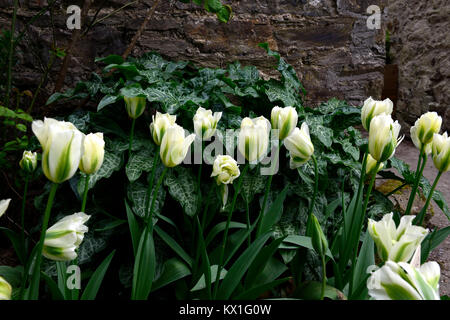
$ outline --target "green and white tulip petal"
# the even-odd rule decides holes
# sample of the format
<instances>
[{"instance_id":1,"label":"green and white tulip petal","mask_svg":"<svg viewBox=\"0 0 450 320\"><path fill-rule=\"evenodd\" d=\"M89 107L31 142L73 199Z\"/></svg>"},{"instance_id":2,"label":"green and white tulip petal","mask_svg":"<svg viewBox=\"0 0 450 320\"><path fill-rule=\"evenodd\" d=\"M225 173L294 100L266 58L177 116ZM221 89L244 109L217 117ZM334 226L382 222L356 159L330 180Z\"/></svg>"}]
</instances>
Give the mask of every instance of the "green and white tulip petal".
<instances>
[{"instance_id":1,"label":"green and white tulip petal","mask_svg":"<svg viewBox=\"0 0 450 320\"><path fill-rule=\"evenodd\" d=\"M312 223L312 244L315 251L320 255L325 255L328 249L328 242L324 233L317 218L314 214L311 215Z\"/></svg>"},{"instance_id":2,"label":"green and white tulip petal","mask_svg":"<svg viewBox=\"0 0 450 320\"><path fill-rule=\"evenodd\" d=\"M284 140L284 144L290 153L290 168L294 169L299 167L305 163L310 159L314 152L314 147L311 141L309 133L309 129L307 123L303 122L300 129L297 126L290 135Z\"/></svg>"},{"instance_id":3,"label":"green and white tulip petal","mask_svg":"<svg viewBox=\"0 0 450 320\"><path fill-rule=\"evenodd\" d=\"M372 118L370 126L369 135L369 152L372 157L379 162L383 162L387 160L393 156L395 152L396 147L400 144L404 137L403 135L399 140L399 135L401 126L397 121L393 121L390 115L382 114Z\"/></svg>"},{"instance_id":4,"label":"green and white tulip petal","mask_svg":"<svg viewBox=\"0 0 450 320\"><path fill-rule=\"evenodd\" d=\"M420 150L423 145L426 154L431 154L431 143L435 134L439 133L441 126L442 122L442 118L435 112L427 112L417 119L414 126L412 126L410 130L411 138L415 146Z\"/></svg>"},{"instance_id":5,"label":"green and white tulip petal","mask_svg":"<svg viewBox=\"0 0 450 320\"><path fill-rule=\"evenodd\" d=\"M0 217L5 213L8 208L8 207L10 203L11 199L5 199L0 201Z\"/></svg>"},{"instance_id":6,"label":"green and white tulip petal","mask_svg":"<svg viewBox=\"0 0 450 320\"><path fill-rule=\"evenodd\" d=\"M12 287L11 286L4 278L0 276L0 300L11 300L12 291Z\"/></svg>"},{"instance_id":7,"label":"green and white tulip petal","mask_svg":"<svg viewBox=\"0 0 450 320\"><path fill-rule=\"evenodd\" d=\"M409 264L404 262L399 262L387 261L383 267L372 273L367 282L368 293L374 300L440 300L439 289L440 267L436 262L427 262L418 269Z\"/></svg>"},{"instance_id":8,"label":"green and white tulip petal","mask_svg":"<svg viewBox=\"0 0 450 320\"><path fill-rule=\"evenodd\" d=\"M146 98L144 97L124 97L125 105L128 114L130 118L135 119L136 119L142 115L145 109L146 105Z\"/></svg>"},{"instance_id":9,"label":"green and white tulip petal","mask_svg":"<svg viewBox=\"0 0 450 320\"><path fill-rule=\"evenodd\" d=\"M393 110L393 102L388 98L382 101L375 100L370 97L365 100L361 113L361 118L363 127L368 131L369 131L371 124L371 120L376 116L382 114L391 115Z\"/></svg>"},{"instance_id":10,"label":"green and white tulip petal","mask_svg":"<svg viewBox=\"0 0 450 320\"><path fill-rule=\"evenodd\" d=\"M191 134L185 137L184 129L180 126L175 124L175 125L169 127L162 138L160 150L160 156L163 163L166 167L174 167L180 164L185 158L190 146L195 139L195 134Z\"/></svg>"},{"instance_id":11,"label":"green and white tulip petal","mask_svg":"<svg viewBox=\"0 0 450 320\"><path fill-rule=\"evenodd\" d=\"M441 172L447 172L450 168L450 136L449 138L446 131L443 135L438 134L434 134L432 145L432 157L436 168Z\"/></svg>"},{"instance_id":12,"label":"green and white tulip petal","mask_svg":"<svg viewBox=\"0 0 450 320\"><path fill-rule=\"evenodd\" d=\"M37 166L37 152L25 151L24 150L22 158L19 163L19 165L21 169L29 173L30 173L34 172Z\"/></svg>"},{"instance_id":13,"label":"green and white tulip petal","mask_svg":"<svg viewBox=\"0 0 450 320\"><path fill-rule=\"evenodd\" d=\"M272 109L271 114L271 121L272 129L276 129L279 130L279 140L283 140L290 135L293 130L297 127L298 119L298 115L296 109L292 107L281 108L277 106Z\"/></svg>"},{"instance_id":14,"label":"green and white tulip petal","mask_svg":"<svg viewBox=\"0 0 450 320\"><path fill-rule=\"evenodd\" d=\"M378 172L383 169L384 165L385 164L381 163L380 164L377 171L375 172L377 161L369 154L368 154L366 162L366 174L368 175L372 175Z\"/></svg>"},{"instance_id":15,"label":"green and white tulip petal","mask_svg":"<svg viewBox=\"0 0 450 320\"><path fill-rule=\"evenodd\" d=\"M232 183L240 175L240 171L237 163L235 159L228 155L218 155L215 160L213 166L213 171L210 177L215 177L217 184L228 184Z\"/></svg>"},{"instance_id":16,"label":"green and white tulip petal","mask_svg":"<svg viewBox=\"0 0 450 320\"><path fill-rule=\"evenodd\" d=\"M383 216L381 220L376 222L370 218L368 222L368 230L376 245L378 254L382 261L409 262L417 248L428 233L428 229L418 226L412 225L415 216L409 215L403 216L400 221L398 228L397 228L393 219L393 213L390 213Z\"/></svg>"},{"instance_id":17,"label":"green and white tulip petal","mask_svg":"<svg viewBox=\"0 0 450 320\"><path fill-rule=\"evenodd\" d=\"M103 133L91 133L86 135L84 139L84 152L81 158L79 166L80 170L86 174L93 174L99 170L103 163L105 150L104 149L105 143L103 137Z\"/></svg>"},{"instance_id":18,"label":"green and white tulip petal","mask_svg":"<svg viewBox=\"0 0 450 320\"><path fill-rule=\"evenodd\" d=\"M194 130L197 136L203 141L208 140L213 136L217 127L218 122L222 116L222 112L216 112L213 114L211 110L207 110L201 107L199 107L196 112L193 118Z\"/></svg>"},{"instance_id":19,"label":"green and white tulip petal","mask_svg":"<svg viewBox=\"0 0 450 320\"><path fill-rule=\"evenodd\" d=\"M67 261L74 260L77 256L76 251L84 238L84 234L88 231L88 227L84 224L89 220L90 216L82 212L80 212L65 217L60 220L46 231L46 232L43 250L43 255L50 260L59 261Z\"/></svg>"},{"instance_id":20,"label":"green and white tulip petal","mask_svg":"<svg viewBox=\"0 0 450 320\"><path fill-rule=\"evenodd\" d=\"M42 166L45 176L51 181L55 183L60 183L69 179L74 175L78 168L83 151L83 142L84 136L71 122L58 121L51 118L44 118L44 121L38 120L32 122L32 129L39 141L43 149L42 162Z\"/></svg>"},{"instance_id":21,"label":"green and white tulip petal","mask_svg":"<svg viewBox=\"0 0 450 320\"><path fill-rule=\"evenodd\" d=\"M251 163L255 164L263 158L267 154L269 145L269 138L271 126L269 120L261 116L253 119L247 117L242 120L238 138L238 149L241 154Z\"/></svg>"},{"instance_id":22,"label":"green and white tulip petal","mask_svg":"<svg viewBox=\"0 0 450 320\"><path fill-rule=\"evenodd\" d=\"M156 117L154 114L152 117L153 121L150 125L150 130L154 141L158 146L161 145L162 140L168 128L176 124L176 117L177 116L168 114L169 113L164 114L157 112L156 113Z\"/></svg>"}]
</instances>

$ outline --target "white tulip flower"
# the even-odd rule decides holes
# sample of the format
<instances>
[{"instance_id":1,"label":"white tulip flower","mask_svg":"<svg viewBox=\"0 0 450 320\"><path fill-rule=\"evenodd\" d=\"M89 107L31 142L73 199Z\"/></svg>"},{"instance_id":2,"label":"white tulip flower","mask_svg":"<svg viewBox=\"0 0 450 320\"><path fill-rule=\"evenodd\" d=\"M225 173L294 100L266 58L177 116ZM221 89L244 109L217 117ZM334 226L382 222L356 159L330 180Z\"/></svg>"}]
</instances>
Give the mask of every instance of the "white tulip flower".
<instances>
[{"instance_id":1,"label":"white tulip flower","mask_svg":"<svg viewBox=\"0 0 450 320\"><path fill-rule=\"evenodd\" d=\"M99 170L103 163L105 150L104 149L105 143L103 137L103 133L91 133L86 135L84 141L84 153L81 158L79 166L80 170L86 174L93 174Z\"/></svg>"},{"instance_id":2,"label":"white tulip flower","mask_svg":"<svg viewBox=\"0 0 450 320\"><path fill-rule=\"evenodd\" d=\"M0 300L11 300L12 291L12 287L11 286L4 278L0 276Z\"/></svg>"},{"instance_id":3,"label":"white tulip flower","mask_svg":"<svg viewBox=\"0 0 450 320\"><path fill-rule=\"evenodd\" d=\"M29 173L33 173L37 166L37 153L35 152L27 151L23 151L23 156L19 163L21 169Z\"/></svg>"},{"instance_id":4,"label":"white tulip flower","mask_svg":"<svg viewBox=\"0 0 450 320\"><path fill-rule=\"evenodd\" d=\"M0 201L0 217L5 213L8 208L8 207L10 203L11 199L5 199Z\"/></svg>"},{"instance_id":5,"label":"white tulip flower","mask_svg":"<svg viewBox=\"0 0 450 320\"><path fill-rule=\"evenodd\" d=\"M241 154L251 163L255 163L261 160L267 153L269 145L269 138L271 126L269 120L261 116L253 119L247 117L242 120L238 138L238 149Z\"/></svg>"},{"instance_id":6,"label":"white tulip flower","mask_svg":"<svg viewBox=\"0 0 450 320\"><path fill-rule=\"evenodd\" d=\"M403 216L400 221L398 228L397 228L393 219L393 213L390 213L383 216L381 220L377 222L371 219L368 222L368 230L376 245L378 254L382 261L409 262L417 248L428 233L428 229L418 226L412 225L415 216L409 215Z\"/></svg>"},{"instance_id":7,"label":"white tulip flower","mask_svg":"<svg viewBox=\"0 0 450 320\"><path fill-rule=\"evenodd\" d=\"M440 300L439 289L440 267L436 262L427 262L420 267L416 268L409 264L404 262L397 263L392 261L387 261L383 267L372 273L367 282L368 293L374 300Z\"/></svg>"},{"instance_id":8,"label":"white tulip flower","mask_svg":"<svg viewBox=\"0 0 450 320\"><path fill-rule=\"evenodd\" d=\"M166 167L174 167L180 164L185 158L191 144L195 139L195 134L190 134L189 136L185 137L184 129L180 126L175 124L175 125L169 127L162 138L160 150L160 156L163 163Z\"/></svg>"},{"instance_id":9,"label":"white tulip flower","mask_svg":"<svg viewBox=\"0 0 450 320\"><path fill-rule=\"evenodd\" d=\"M431 143L433 139L434 134L439 133L441 126L442 122L442 118L435 112L427 112L417 119L414 126L412 126L410 130L411 138L415 146L419 149L424 145L424 151L427 155L431 153Z\"/></svg>"},{"instance_id":10,"label":"white tulip flower","mask_svg":"<svg viewBox=\"0 0 450 320\"><path fill-rule=\"evenodd\" d=\"M136 119L142 115L145 109L146 105L146 98L144 97L124 97L125 105L128 114L130 118L135 119Z\"/></svg>"},{"instance_id":11,"label":"white tulip flower","mask_svg":"<svg viewBox=\"0 0 450 320\"><path fill-rule=\"evenodd\" d=\"M201 107L199 107L196 112L193 118L194 130L197 136L204 141L209 140L214 134L217 127L218 122L222 116L222 112L216 112L213 114L211 110L207 110Z\"/></svg>"},{"instance_id":12,"label":"white tulip flower","mask_svg":"<svg viewBox=\"0 0 450 320\"><path fill-rule=\"evenodd\" d=\"M48 179L55 183L60 183L69 179L74 175L78 168L81 157L83 153L83 142L84 136L71 122L58 121L51 118L44 118L44 121L38 120L32 122L32 129L39 141L43 149L42 162L43 172Z\"/></svg>"},{"instance_id":13,"label":"white tulip flower","mask_svg":"<svg viewBox=\"0 0 450 320\"><path fill-rule=\"evenodd\" d=\"M363 127L368 131L369 131L372 119L376 116L382 114L391 115L393 111L393 102L388 98L382 101L375 100L370 97L365 100L361 113L361 118Z\"/></svg>"},{"instance_id":14,"label":"white tulip flower","mask_svg":"<svg viewBox=\"0 0 450 320\"><path fill-rule=\"evenodd\" d=\"M400 131L401 127L397 120L394 122L390 115L382 114L372 118L370 126L369 135L369 152L372 157L376 160L380 162L384 162L393 156L395 152L396 147L400 144L404 137L398 138Z\"/></svg>"},{"instance_id":15,"label":"white tulip flower","mask_svg":"<svg viewBox=\"0 0 450 320\"><path fill-rule=\"evenodd\" d=\"M296 128L298 121L298 115L296 109L292 107L288 107L282 108L276 106L272 109L271 116L271 121L272 129L279 129L279 140L283 140L290 135L292 131Z\"/></svg>"},{"instance_id":16,"label":"white tulip flower","mask_svg":"<svg viewBox=\"0 0 450 320\"><path fill-rule=\"evenodd\" d=\"M65 217L49 228L46 232L43 250L43 255L50 260L59 261L67 261L74 260L77 256L76 252L82 241L86 232L88 232L88 227L84 225L89 219L91 217L82 212L80 212Z\"/></svg>"},{"instance_id":17,"label":"white tulip flower","mask_svg":"<svg viewBox=\"0 0 450 320\"><path fill-rule=\"evenodd\" d=\"M303 121L301 128L296 127L290 135L285 139L284 143L286 147L290 153L290 168L294 169L299 167L308 161L314 153L314 145L312 144L307 123Z\"/></svg>"},{"instance_id":18,"label":"white tulip flower","mask_svg":"<svg viewBox=\"0 0 450 320\"><path fill-rule=\"evenodd\" d=\"M366 174L368 175L372 175L380 171L384 166L383 162L382 164L381 162L380 164L377 171L375 173L375 170L377 162L370 154L367 155L366 166Z\"/></svg>"},{"instance_id":19,"label":"white tulip flower","mask_svg":"<svg viewBox=\"0 0 450 320\"><path fill-rule=\"evenodd\" d=\"M169 127L175 125L176 117L175 115L171 115L167 113L165 114L161 114L163 113L156 112L156 117L154 114L152 117L153 121L150 125L150 130L154 141L158 146L161 145L162 140L164 135Z\"/></svg>"},{"instance_id":20,"label":"white tulip flower","mask_svg":"<svg viewBox=\"0 0 450 320\"><path fill-rule=\"evenodd\" d=\"M443 135L438 134L434 134L432 142L432 157L436 168L441 172L447 172L450 168L450 136L449 138L446 131Z\"/></svg>"},{"instance_id":21,"label":"white tulip flower","mask_svg":"<svg viewBox=\"0 0 450 320\"><path fill-rule=\"evenodd\" d=\"M232 184L235 179L240 176L240 171L236 161L231 156L227 155L218 155L215 160L213 166L213 171L210 177L215 177L218 185L221 185L221 189L222 201L224 207L227 203L228 195L228 184Z\"/></svg>"}]
</instances>

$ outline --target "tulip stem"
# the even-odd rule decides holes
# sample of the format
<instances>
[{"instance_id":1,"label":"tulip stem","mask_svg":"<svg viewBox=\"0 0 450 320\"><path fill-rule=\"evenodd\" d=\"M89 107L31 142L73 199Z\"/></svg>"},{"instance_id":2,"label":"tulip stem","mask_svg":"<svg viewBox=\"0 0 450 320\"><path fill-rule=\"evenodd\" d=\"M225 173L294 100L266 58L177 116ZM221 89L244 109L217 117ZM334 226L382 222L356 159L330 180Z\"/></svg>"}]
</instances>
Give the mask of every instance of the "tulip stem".
<instances>
[{"instance_id":1,"label":"tulip stem","mask_svg":"<svg viewBox=\"0 0 450 320\"><path fill-rule=\"evenodd\" d=\"M84 189L82 202L81 211L82 212L84 213L86 208L87 198L89 187L90 174L86 174L85 179L85 184Z\"/></svg>"},{"instance_id":2,"label":"tulip stem","mask_svg":"<svg viewBox=\"0 0 450 320\"><path fill-rule=\"evenodd\" d=\"M322 281L321 296L320 300L323 300L324 298L326 285L327 281L326 274L326 269L325 254L323 254L321 255L322 267Z\"/></svg>"},{"instance_id":3,"label":"tulip stem","mask_svg":"<svg viewBox=\"0 0 450 320\"><path fill-rule=\"evenodd\" d=\"M157 198L159 189L161 185L168 170L168 167L164 167L164 169L161 175L158 180L157 184L155 188L154 197L153 195L152 202L150 208L149 215L147 219L147 226L149 227L151 234L153 231L153 223L152 218L155 204L156 198Z\"/></svg>"},{"instance_id":4,"label":"tulip stem","mask_svg":"<svg viewBox=\"0 0 450 320\"><path fill-rule=\"evenodd\" d=\"M434 181L427 198L426 202L424 206L420 212L413 221L414 224L417 225L421 226L423 223L425 215L433 195L435 189L441 176L444 173L441 171L439 171Z\"/></svg>"},{"instance_id":5,"label":"tulip stem","mask_svg":"<svg viewBox=\"0 0 450 320\"><path fill-rule=\"evenodd\" d=\"M243 197L246 199L244 199L246 207L246 215L247 231L251 230L250 229L250 218L249 209L249 205L248 201L246 197ZM251 233L249 232L247 242L249 247L251 243Z\"/></svg>"},{"instance_id":6,"label":"tulip stem","mask_svg":"<svg viewBox=\"0 0 450 320\"><path fill-rule=\"evenodd\" d=\"M310 203L308 211L308 216L306 228L306 234L307 236L311 236L311 225L312 217L314 206L318 191L318 177L319 179L317 161L313 153L311 157L312 158L314 166L315 178L313 196Z\"/></svg>"},{"instance_id":7,"label":"tulip stem","mask_svg":"<svg viewBox=\"0 0 450 320\"><path fill-rule=\"evenodd\" d=\"M419 183L421 177L426 164L427 159L426 154L424 151L425 146L422 144L419 155L416 171L415 179L413 187L408 202L407 207L405 211L405 215L409 215L413 204L418 187ZM423 156L423 165L421 162Z\"/></svg>"},{"instance_id":8,"label":"tulip stem","mask_svg":"<svg viewBox=\"0 0 450 320\"><path fill-rule=\"evenodd\" d=\"M25 211L26 201L28 190L30 175L28 172L25 177L24 193L23 194L21 210L21 240L24 252L23 251L24 255L23 258L25 258L27 250L25 250Z\"/></svg>"},{"instance_id":9,"label":"tulip stem","mask_svg":"<svg viewBox=\"0 0 450 320\"><path fill-rule=\"evenodd\" d=\"M154 182L154 177L157 165L159 158L159 147L158 147L154 156L153 160L152 169L151 171L149 185L147 190L145 207L145 211L144 213L147 220L149 215L150 214L149 211L150 200Z\"/></svg>"},{"instance_id":10,"label":"tulip stem","mask_svg":"<svg viewBox=\"0 0 450 320\"><path fill-rule=\"evenodd\" d=\"M225 248L227 240L229 227L237 198L241 188L243 178L248 170L249 165L247 162L239 178L238 182L237 187L233 196L233 199L228 216L225 229L219 258L218 267L215 279L215 284L213 296L216 300L220 279L220 275L223 268L223 264L222 266L224 256Z\"/></svg>"},{"instance_id":11,"label":"tulip stem","mask_svg":"<svg viewBox=\"0 0 450 320\"><path fill-rule=\"evenodd\" d=\"M47 204L44 215L41 232L40 239L36 256L36 259L33 270L33 273L30 286L29 297L30 300L37 300L39 295L40 270L41 263L42 257L42 253L45 239L46 231L48 227L48 224L50 217L51 210L55 196L58 185L57 183L52 183L52 184L48 198Z\"/></svg>"},{"instance_id":12,"label":"tulip stem","mask_svg":"<svg viewBox=\"0 0 450 320\"><path fill-rule=\"evenodd\" d=\"M133 118L132 121L132 123L130 131L129 147L128 154L128 161L131 157L132 145L133 141L135 125L136 119Z\"/></svg>"},{"instance_id":13,"label":"tulip stem","mask_svg":"<svg viewBox=\"0 0 450 320\"><path fill-rule=\"evenodd\" d=\"M256 233L256 237L257 239L260 233L261 223L262 219L261 218L264 214L267 200L269 191L270 191L272 179L274 175L274 169L272 169L272 171L268 179L267 185L266 186L262 205L258 220L259 220ZM274 163L274 168L278 166L278 162L279 154L281 146L281 141L278 141L278 145L276 151Z\"/></svg>"}]
</instances>

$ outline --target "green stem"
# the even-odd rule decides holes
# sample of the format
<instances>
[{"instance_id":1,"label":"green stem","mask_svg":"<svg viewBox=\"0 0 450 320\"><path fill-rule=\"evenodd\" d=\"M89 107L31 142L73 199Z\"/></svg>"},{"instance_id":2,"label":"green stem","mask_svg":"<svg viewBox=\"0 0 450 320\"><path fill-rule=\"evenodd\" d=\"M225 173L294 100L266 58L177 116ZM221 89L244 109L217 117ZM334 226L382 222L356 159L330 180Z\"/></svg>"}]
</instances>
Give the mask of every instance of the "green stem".
<instances>
[{"instance_id":1,"label":"green stem","mask_svg":"<svg viewBox=\"0 0 450 320\"><path fill-rule=\"evenodd\" d=\"M326 274L326 268L325 255L322 254L321 256L322 264L322 274L323 272L322 278L323 276L322 281L321 296L320 300L323 300L324 298L325 290L327 281Z\"/></svg>"},{"instance_id":2,"label":"green stem","mask_svg":"<svg viewBox=\"0 0 450 320\"><path fill-rule=\"evenodd\" d=\"M407 207L405 211L405 215L409 215L414 201L417 190L419 183L419 181L425 166L427 158L425 156L423 166L421 166L421 161L424 154L424 145L422 145L420 149L420 151L417 165L415 179L414 183L409 200L408 201Z\"/></svg>"},{"instance_id":3,"label":"green stem","mask_svg":"<svg viewBox=\"0 0 450 320\"><path fill-rule=\"evenodd\" d=\"M247 200L248 199L245 199L246 211L246 216L247 230L249 231L250 229L250 221L249 208L249 204ZM250 246L251 242L251 233L249 232L247 241L248 242L248 246Z\"/></svg>"},{"instance_id":4,"label":"green stem","mask_svg":"<svg viewBox=\"0 0 450 320\"><path fill-rule=\"evenodd\" d=\"M204 264L204 268L206 287L208 298L210 301L212 299L211 280L211 272L210 263L205 244L203 234L203 229L200 223L198 216L196 216L197 226L198 224L199 236L199 241L200 245L203 255ZM198 258L195 260L198 261Z\"/></svg>"},{"instance_id":5,"label":"green stem","mask_svg":"<svg viewBox=\"0 0 450 320\"><path fill-rule=\"evenodd\" d=\"M256 238L258 237L260 233L261 224L262 218L261 220L262 215L264 215L266 205L269 191L270 191L272 179L274 175L274 171L272 168L272 171L268 179L267 185L266 186L262 205L260 213L258 218L259 222L256 233ZM275 160L274 165L274 169L278 164L279 153L281 146L281 141L278 141L278 146L276 152Z\"/></svg>"},{"instance_id":6,"label":"green stem","mask_svg":"<svg viewBox=\"0 0 450 320\"><path fill-rule=\"evenodd\" d=\"M8 108L9 106L11 89L12 85L12 62L13 58L14 40L17 13L18 5L18 0L15 0L14 3L13 15L11 25L10 41L8 55L7 77L6 95L5 100L5 107Z\"/></svg>"},{"instance_id":7,"label":"green stem","mask_svg":"<svg viewBox=\"0 0 450 320\"><path fill-rule=\"evenodd\" d=\"M42 255L46 232L48 227L48 224L50 217L51 210L55 196L58 185L59 184L53 183L51 187L44 215L41 232L40 239L36 256L36 260L34 265L32 277L30 287L30 292L29 296L30 300L37 300L39 295L40 270Z\"/></svg>"},{"instance_id":8,"label":"green stem","mask_svg":"<svg viewBox=\"0 0 450 320\"><path fill-rule=\"evenodd\" d=\"M311 236L311 220L313 212L314 206L318 191L318 177L319 179L317 161L314 155L314 153L311 158L312 158L314 166L315 179L313 197L312 197L308 211L308 218L307 223L306 234L307 236Z\"/></svg>"},{"instance_id":9,"label":"green stem","mask_svg":"<svg viewBox=\"0 0 450 320\"><path fill-rule=\"evenodd\" d=\"M148 219L150 212L149 214L149 209L151 194L153 187L154 181L154 177L157 165L159 161L159 146L154 156L150 178L149 185L147 190L145 208L145 215L146 219Z\"/></svg>"},{"instance_id":10,"label":"green stem","mask_svg":"<svg viewBox=\"0 0 450 320\"><path fill-rule=\"evenodd\" d=\"M236 203L237 197L240 191L243 177L246 173L249 167L250 166L247 162L239 178L236 190L234 194L232 203L229 211L223 238L222 243L219 259L218 267L215 279L215 284L214 291L213 295L214 299L216 298L220 280L219 282L220 277L219 276L222 270L223 266L222 264L227 240L229 227L234 209Z\"/></svg>"},{"instance_id":11,"label":"green stem","mask_svg":"<svg viewBox=\"0 0 450 320\"><path fill-rule=\"evenodd\" d=\"M439 171L434 181L429 193L425 204L418 216L417 215L413 222L413 223L420 226L422 225L429 205L433 195L435 189L441 176L444 173L441 171Z\"/></svg>"},{"instance_id":12,"label":"green stem","mask_svg":"<svg viewBox=\"0 0 450 320\"><path fill-rule=\"evenodd\" d=\"M23 248L25 251L24 253L26 253L25 247L25 211L26 201L28 189L30 175L31 174L27 173L25 179L24 193L23 194L21 210L21 240Z\"/></svg>"},{"instance_id":13,"label":"green stem","mask_svg":"<svg viewBox=\"0 0 450 320\"><path fill-rule=\"evenodd\" d=\"M398 187L386 194L385 193L385 197L388 197L392 195L398 191L400 190L408 184L406 183L401 184L399 187Z\"/></svg>"},{"instance_id":14,"label":"green stem","mask_svg":"<svg viewBox=\"0 0 450 320\"><path fill-rule=\"evenodd\" d=\"M128 154L128 159L130 159L131 158L132 146L134 134L135 125L136 119L132 119L132 123L130 131L129 147Z\"/></svg>"},{"instance_id":15,"label":"green stem","mask_svg":"<svg viewBox=\"0 0 450 320\"><path fill-rule=\"evenodd\" d=\"M85 184L84 188L83 197L82 201L81 212L85 212L87 200L88 191L89 189L89 185L90 175L88 174L86 174L85 180Z\"/></svg>"},{"instance_id":16,"label":"green stem","mask_svg":"<svg viewBox=\"0 0 450 320\"><path fill-rule=\"evenodd\" d=\"M381 164L381 162L377 161L374 173L371 178L368 188L365 200L363 206L362 214L366 217L366 212L371 193L373 188L376 176L379 168ZM351 275L349 289L349 295L353 294L352 293L353 286L353 282L355 267L358 250L359 243L359 239L355 247L351 265ZM361 234L365 219L363 217L359 226L359 232L356 234L360 235Z\"/></svg>"},{"instance_id":17,"label":"green stem","mask_svg":"<svg viewBox=\"0 0 450 320\"><path fill-rule=\"evenodd\" d=\"M149 227L150 231L150 233L153 233L153 223L152 218L155 204L159 189L161 185L168 170L167 166L166 168L165 166L164 169L161 175L158 180L157 184L155 188L154 196L153 196L151 205L149 215L147 219L147 226Z\"/></svg>"}]
</instances>

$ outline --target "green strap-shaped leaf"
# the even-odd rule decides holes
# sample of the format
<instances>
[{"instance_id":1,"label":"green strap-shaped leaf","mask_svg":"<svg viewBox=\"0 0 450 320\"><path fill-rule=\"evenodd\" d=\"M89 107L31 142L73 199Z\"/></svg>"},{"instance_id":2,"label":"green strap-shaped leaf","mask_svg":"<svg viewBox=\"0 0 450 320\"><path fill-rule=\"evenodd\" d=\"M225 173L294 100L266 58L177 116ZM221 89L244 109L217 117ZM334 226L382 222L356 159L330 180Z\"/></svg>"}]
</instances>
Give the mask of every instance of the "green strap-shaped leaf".
<instances>
[{"instance_id":1,"label":"green strap-shaped leaf","mask_svg":"<svg viewBox=\"0 0 450 320\"><path fill-rule=\"evenodd\" d=\"M183 262L177 258L168 259L164 264L163 270L160 276L154 282L151 290L152 292L178 280L190 275L191 271L189 267Z\"/></svg>"},{"instance_id":2,"label":"green strap-shaped leaf","mask_svg":"<svg viewBox=\"0 0 450 320\"><path fill-rule=\"evenodd\" d=\"M115 253L114 249L105 259L99 266L96 270L92 275L81 297L81 300L95 300L98 292L107 270Z\"/></svg>"}]
</instances>

